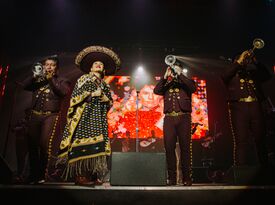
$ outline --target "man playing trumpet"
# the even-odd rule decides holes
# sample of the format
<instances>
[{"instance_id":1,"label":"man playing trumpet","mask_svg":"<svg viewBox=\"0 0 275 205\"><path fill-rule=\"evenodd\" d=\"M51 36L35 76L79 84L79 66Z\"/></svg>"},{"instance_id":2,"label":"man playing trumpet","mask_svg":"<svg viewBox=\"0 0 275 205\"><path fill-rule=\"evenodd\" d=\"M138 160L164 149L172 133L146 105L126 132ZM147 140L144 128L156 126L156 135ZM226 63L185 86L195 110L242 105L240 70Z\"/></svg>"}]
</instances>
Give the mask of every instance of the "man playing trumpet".
<instances>
[{"instance_id":1,"label":"man playing trumpet","mask_svg":"<svg viewBox=\"0 0 275 205\"><path fill-rule=\"evenodd\" d=\"M175 150L177 140L179 141L180 151L180 156L182 168L182 184L185 186L192 186L192 178L191 169L192 163L191 158L192 152L191 145L192 147L191 136L191 110L192 112L191 103L191 96L196 90L196 86L193 80L190 79L185 76L182 71L182 66L179 62L174 62L167 68L163 78L160 80L154 89L154 93L158 95L162 95L164 98L164 115L165 113L163 129L164 133L164 143L166 154L167 167L168 175L168 185L172 186L177 184L176 154Z\"/></svg>"},{"instance_id":2,"label":"man playing trumpet","mask_svg":"<svg viewBox=\"0 0 275 205\"><path fill-rule=\"evenodd\" d=\"M234 166L250 166L265 165L267 162L267 158L265 138L265 131L264 116L261 104L265 98L263 91L261 87L262 83L271 78L271 74L264 65L258 62L252 50L246 50L240 55L236 57L231 67L222 75L222 79L228 91L228 100L229 118L233 139L233 161Z\"/></svg>"},{"instance_id":3,"label":"man playing trumpet","mask_svg":"<svg viewBox=\"0 0 275 205\"><path fill-rule=\"evenodd\" d=\"M30 169L30 174L28 182L32 184L38 183L42 183L48 178L47 166L52 154L53 142L55 139L59 121L60 115L61 103L64 97L69 93L70 83L67 79L60 77L57 72L59 67L59 59L55 56L50 56L44 60L43 64L36 64L37 68L33 68L33 76L26 79L23 83L23 88L28 91L32 92L31 114L27 126L27 133L29 149Z\"/></svg>"}]
</instances>

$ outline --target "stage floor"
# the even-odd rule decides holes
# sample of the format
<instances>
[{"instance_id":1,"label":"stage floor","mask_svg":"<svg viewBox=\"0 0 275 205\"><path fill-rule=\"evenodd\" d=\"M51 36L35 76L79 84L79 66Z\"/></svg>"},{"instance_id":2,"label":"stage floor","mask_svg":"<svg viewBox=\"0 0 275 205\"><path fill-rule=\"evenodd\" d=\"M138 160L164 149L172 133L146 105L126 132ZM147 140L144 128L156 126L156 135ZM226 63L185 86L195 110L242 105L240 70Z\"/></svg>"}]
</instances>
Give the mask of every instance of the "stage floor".
<instances>
[{"instance_id":1,"label":"stage floor","mask_svg":"<svg viewBox=\"0 0 275 205\"><path fill-rule=\"evenodd\" d=\"M61 204L90 204L94 205L99 204L129 204L133 205L140 204L144 205L149 204L155 204L159 205L166 204L209 204L213 205L220 204L243 204L254 203L264 204L268 201L272 204L275 198L275 186L236 186L221 184L194 184L190 187L180 186L112 186L108 183L105 183L101 186L78 186L73 183L47 183L40 185L0 185L1 200L9 203L32 204Z\"/></svg>"}]
</instances>

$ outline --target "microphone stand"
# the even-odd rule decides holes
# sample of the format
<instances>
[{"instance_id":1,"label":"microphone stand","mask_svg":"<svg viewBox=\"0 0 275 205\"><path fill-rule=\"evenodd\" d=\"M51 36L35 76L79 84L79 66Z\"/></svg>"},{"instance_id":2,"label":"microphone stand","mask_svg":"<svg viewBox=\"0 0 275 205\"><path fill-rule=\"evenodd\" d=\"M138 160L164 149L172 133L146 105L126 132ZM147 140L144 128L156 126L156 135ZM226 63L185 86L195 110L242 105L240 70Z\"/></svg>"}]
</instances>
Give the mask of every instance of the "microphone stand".
<instances>
[{"instance_id":1,"label":"microphone stand","mask_svg":"<svg viewBox=\"0 0 275 205\"><path fill-rule=\"evenodd\" d=\"M139 92L137 89L136 94L137 92L136 101L136 152L139 152L139 135L138 120L138 111L139 113L138 109L138 105L139 101L138 99L140 90Z\"/></svg>"}]
</instances>

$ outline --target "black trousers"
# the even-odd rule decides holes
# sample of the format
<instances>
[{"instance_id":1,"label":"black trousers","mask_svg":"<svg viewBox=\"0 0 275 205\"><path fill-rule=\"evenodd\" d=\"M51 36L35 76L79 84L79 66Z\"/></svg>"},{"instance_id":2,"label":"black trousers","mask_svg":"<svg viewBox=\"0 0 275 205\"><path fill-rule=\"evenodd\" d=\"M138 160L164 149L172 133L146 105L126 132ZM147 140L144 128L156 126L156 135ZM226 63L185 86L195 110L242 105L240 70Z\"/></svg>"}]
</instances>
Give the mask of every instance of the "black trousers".
<instances>
[{"instance_id":1,"label":"black trousers","mask_svg":"<svg viewBox=\"0 0 275 205\"><path fill-rule=\"evenodd\" d=\"M22 176L26 173L24 173L24 168L26 164L26 159L28 152L28 140L26 132L21 132L23 131L16 133L16 149L17 167L17 174L18 176Z\"/></svg>"},{"instance_id":2,"label":"black trousers","mask_svg":"<svg viewBox=\"0 0 275 205\"><path fill-rule=\"evenodd\" d=\"M191 179L191 150L192 152L191 145L191 113L186 113L179 116L165 116L164 121L164 144L166 152L167 167L168 173L168 180L176 180L177 173L176 172L176 164L177 164L175 151L176 147L177 139L178 139L180 150L180 157L182 168L182 179L185 181Z\"/></svg>"},{"instance_id":3,"label":"black trousers","mask_svg":"<svg viewBox=\"0 0 275 205\"><path fill-rule=\"evenodd\" d=\"M28 137L29 154L30 166L30 174L29 178L33 181L37 181L41 179L45 179L46 168L47 168L49 150L52 150L51 139L52 141L57 127L57 122L59 115L57 114L41 115L37 115L32 112L28 127L27 133Z\"/></svg>"},{"instance_id":4,"label":"black trousers","mask_svg":"<svg viewBox=\"0 0 275 205\"><path fill-rule=\"evenodd\" d=\"M229 104L230 122L232 131L233 139L233 153L234 165L239 166L247 165L249 166L265 165L267 162L266 136L265 131L265 125L264 114L260 102L234 102Z\"/></svg>"}]
</instances>

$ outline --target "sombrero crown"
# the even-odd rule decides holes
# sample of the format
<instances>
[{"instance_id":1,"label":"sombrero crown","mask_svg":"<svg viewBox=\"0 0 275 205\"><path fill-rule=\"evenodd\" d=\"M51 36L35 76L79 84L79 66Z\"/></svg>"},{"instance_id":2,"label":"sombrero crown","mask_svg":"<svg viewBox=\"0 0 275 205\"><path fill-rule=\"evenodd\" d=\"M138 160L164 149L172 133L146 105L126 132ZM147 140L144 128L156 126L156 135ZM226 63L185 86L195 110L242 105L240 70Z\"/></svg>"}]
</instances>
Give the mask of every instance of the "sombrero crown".
<instances>
[{"instance_id":1,"label":"sombrero crown","mask_svg":"<svg viewBox=\"0 0 275 205\"><path fill-rule=\"evenodd\" d=\"M110 49L102 46L90 46L79 52L80 53L76 56L75 63L82 71L83 71L87 73L90 72L90 69L95 61L99 61L103 62L106 76L107 75L111 75L115 73L118 70L121 63L120 59L116 53Z\"/></svg>"}]
</instances>

